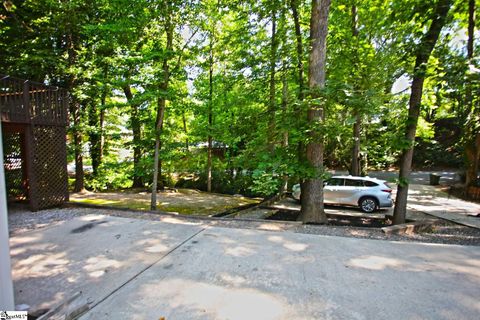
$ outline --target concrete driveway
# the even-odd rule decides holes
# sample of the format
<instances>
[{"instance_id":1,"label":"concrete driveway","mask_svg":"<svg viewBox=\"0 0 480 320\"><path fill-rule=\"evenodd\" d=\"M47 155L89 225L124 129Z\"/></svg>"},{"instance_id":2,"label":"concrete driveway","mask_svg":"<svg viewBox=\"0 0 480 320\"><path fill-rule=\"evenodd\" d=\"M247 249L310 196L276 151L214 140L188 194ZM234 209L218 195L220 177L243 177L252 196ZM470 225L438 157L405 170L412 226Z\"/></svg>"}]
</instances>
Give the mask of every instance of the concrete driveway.
<instances>
[{"instance_id":1,"label":"concrete driveway","mask_svg":"<svg viewBox=\"0 0 480 320\"><path fill-rule=\"evenodd\" d=\"M76 293L81 291L83 302L96 303L166 255L172 250L203 229L196 225L181 223L162 223L153 221L121 218L99 215L87 215L47 228L36 231L22 233L10 238L15 297L16 304L25 304L32 306L30 310L49 309L70 298Z\"/></svg>"},{"instance_id":2,"label":"concrete driveway","mask_svg":"<svg viewBox=\"0 0 480 320\"><path fill-rule=\"evenodd\" d=\"M87 303L91 308L82 319L272 319L477 319L480 312L480 249L475 247L394 242L239 229L228 229L188 223L169 216L159 222L96 215L81 217L46 229L20 234L11 238L16 303L26 303L32 306L50 308L81 290L83 293L77 302Z\"/></svg>"}]
</instances>

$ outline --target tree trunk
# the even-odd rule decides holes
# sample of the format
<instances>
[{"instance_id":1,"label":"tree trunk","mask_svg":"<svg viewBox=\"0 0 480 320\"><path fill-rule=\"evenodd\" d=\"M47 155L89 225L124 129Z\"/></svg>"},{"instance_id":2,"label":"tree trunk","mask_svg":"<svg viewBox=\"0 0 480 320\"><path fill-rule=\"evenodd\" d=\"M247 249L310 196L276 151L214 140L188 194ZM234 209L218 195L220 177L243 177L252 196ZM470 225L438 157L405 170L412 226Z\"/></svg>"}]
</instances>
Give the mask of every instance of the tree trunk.
<instances>
[{"instance_id":1,"label":"tree trunk","mask_svg":"<svg viewBox=\"0 0 480 320\"><path fill-rule=\"evenodd\" d=\"M361 124L362 126L361 116L358 111L357 111L355 115L356 120L353 126L353 146L352 150L351 169L351 175L356 176L360 176L361 174L360 156L361 138Z\"/></svg>"},{"instance_id":2,"label":"tree trunk","mask_svg":"<svg viewBox=\"0 0 480 320\"><path fill-rule=\"evenodd\" d=\"M276 73L277 49L277 24L276 9L274 4L274 8L272 9L271 26L271 37L270 60L270 69L269 92L268 115L268 123L267 142L269 150L273 155L275 147L275 128L276 94L276 83L275 79Z\"/></svg>"},{"instance_id":3,"label":"tree trunk","mask_svg":"<svg viewBox=\"0 0 480 320\"><path fill-rule=\"evenodd\" d=\"M411 169L416 131L421 105L423 87L427 65L431 53L434 48L442 28L445 24L447 15L451 4L451 0L440 0L437 4L430 27L422 39L417 49L409 105L408 118L406 122L405 139L409 142L409 147L403 150L400 161L400 167L399 180L393 222L395 224L400 224L405 223L408 192Z\"/></svg>"},{"instance_id":4,"label":"tree trunk","mask_svg":"<svg viewBox=\"0 0 480 320\"><path fill-rule=\"evenodd\" d=\"M99 158L100 156L100 161L101 163L104 156L105 140L105 132L104 128L105 116L105 108L102 107L102 108L100 112L100 151Z\"/></svg>"},{"instance_id":5,"label":"tree trunk","mask_svg":"<svg viewBox=\"0 0 480 320\"><path fill-rule=\"evenodd\" d=\"M298 83L298 98L299 102L295 108L295 112L298 119L304 119L303 109L301 105L305 98L305 91L304 68L303 60L304 56L303 41L299 16L298 11L298 0L291 0L290 5L292 12L292 16L294 21L294 25L296 41L297 61ZM306 153L305 146L303 142L299 141L297 148L297 155L299 163L303 163L306 161L305 157ZM300 179L301 189L304 190L304 179Z\"/></svg>"},{"instance_id":6,"label":"tree trunk","mask_svg":"<svg viewBox=\"0 0 480 320\"><path fill-rule=\"evenodd\" d=\"M282 76L282 106L283 116L285 120L287 116L288 102L288 83L287 78L284 71L284 73ZM286 151L288 147L289 141L289 131L285 129L283 133L282 146L282 148ZM286 173L283 177L282 182L280 189L280 194L287 192L288 186L288 176ZM284 69L286 69L286 64L284 61L283 66L284 64Z\"/></svg>"},{"instance_id":7,"label":"tree trunk","mask_svg":"<svg viewBox=\"0 0 480 320\"><path fill-rule=\"evenodd\" d=\"M68 81L67 90L71 93L70 110L70 115L73 119L73 126L72 130L74 146L75 160L75 179L74 192L80 192L84 190L84 173L83 166L82 143L82 134L80 129L81 115L81 106L77 98L73 93L74 90L77 85L78 79L76 74L71 74ZM70 68L75 67L78 62L77 48L76 47L79 40L77 35L75 35L71 30L67 34L67 41L66 45L68 57L68 64Z\"/></svg>"},{"instance_id":8,"label":"tree trunk","mask_svg":"<svg viewBox=\"0 0 480 320\"><path fill-rule=\"evenodd\" d=\"M85 189L84 184L84 177L83 160L82 147L83 143L82 135L79 128L81 120L81 107L79 102L75 98L71 98L75 101L71 102L73 106L70 111L73 117L74 123L73 135L75 154L75 179L74 192L80 192Z\"/></svg>"},{"instance_id":9,"label":"tree trunk","mask_svg":"<svg viewBox=\"0 0 480 320\"><path fill-rule=\"evenodd\" d=\"M101 101L100 120L100 162L101 162L104 156L105 137L104 126L105 120L106 104L106 100L108 93L107 79L108 75L108 67L106 66L104 70L104 76L103 81L105 82L101 97Z\"/></svg>"},{"instance_id":10,"label":"tree trunk","mask_svg":"<svg viewBox=\"0 0 480 320\"><path fill-rule=\"evenodd\" d=\"M471 119L467 124L465 129L466 141L464 149L465 149L466 171L466 180L465 184L466 188L475 184L477 180L479 166L480 150L480 133L476 127L478 122L480 121L480 117L473 105L472 84L471 78L467 77L465 97L465 109L467 110L466 114L471 114ZM469 0L468 7L469 16L468 21L467 55L468 63L471 63L474 56L474 43L475 21L475 0Z\"/></svg>"},{"instance_id":11,"label":"tree trunk","mask_svg":"<svg viewBox=\"0 0 480 320\"><path fill-rule=\"evenodd\" d=\"M305 88L304 81L304 76L303 53L303 45L301 28L299 19L298 10L298 0L291 0L290 5L294 22L295 33L296 41L297 61L298 83L299 87L298 92L298 100L303 102L305 93L304 86Z\"/></svg>"},{"instance_id":12,"label":"tree trunk","mask_svg":"<svg viewBox=\"0 0 480 320\"><path fill-rule=\"evenodd\" d=\"M361 174L360 158L361 138L362 118L357 106L354 111L355 121L353 128L353 142L351 164L350 173L354 176L360 176ZM351 13L352 35L355 41L354 48L354 70L357 70L358 55L357 50L358 48L356 40L358 36L358 18L357 9L356 5L352 5ZM354 87L358 89L357 77L354 75Z\"/></svg>"},{"instance_id":13,"label":"tree trunk","mask_svg":"<svg viewBox=\"0 0 480 320\"><path fill-rule=\"evenodd\" d=\"M150 206L152 211L156 210L157 197L158 183L158 179L160 170L160 162L159 158L161 143L160 139L161 137L161 133L163 130L163 123L165 111L166 103L166 98L160 96L157 100L157 113L155 131L155 138L154 161L154 173L152 185L151 204ZM161 86L166 90L168 89L168 81ZM167 64L167 70L168 68L168 62Z\"/></svg>"},{"instance_id":14,"label":"tree trunk","mask_svg":"<svg viewBox=\"0 0 480 320\"><path fill-rule=\"evenodd\" d=\"M476 149L476 154L474 162L474 167L475 173L477 174L476 178L478 176L478 172L480 168L480 133L478 132L477 132L475 141ZM480 119L477 120L480 122ZM476 179L475 181L477 181Z\"/></svg>"},{"instance_id":15,"label":"tree trunk","mask_svg":"<svg viewBox=\"0 0 480 320\"><path fill-rule=\"evenodd\" d=\"M468 7L469 14L468 23L468 29L467 50L467 57L469 60L473 59L474 47L474 41L475 17L475 0L469 0Z\"/></svg>"},{"instance_id":16,"label":"tree trunk","mask_svg":"<svg viewBox=\"0 0 480 320\"><path fill-rule=\"evenodd\" d=\"M311 128L310 136L310 140L307 146L306 155L308 162L314 171L314 176L306 179L302 186L302 204L299 219L305 223L327 223L327 218L324 210L323 197L323 180L322 176L323 172L323 135L315 126L324 123L324 105L316 101L320 96L320 90L324 88L325 84L326 58L326 44L328 29L328 16L330 5L330 0L313 0L310 27L310 36L311 48L309 60L309 87L312 92L311 95L312 100L307 113L307 120Z\"/></svg>"},{"instance_id":17,"label":"tree trunk","mask_svg":"<svg viewBox=\"0 0 480 320\"><path fill-rule=\"evenodd\" d=\"M473 137L469 137L464 146L465 151L464 152L467 164L466 171L466 176L465 187L467 188L471 186L475 186L477 182L478 173L479 169L480 149L480 133L476 133L468 132Z\"/></svg>"},{"instance_id":18,"label":"tree trunk","mask_svg":"<svg viewBox=\"0 0 480 320\"><path fill-rule=\"evenodd\" d=\"M169 62L171 53L173 49L173 34L174 30L171 19L171 4L168 0L166 3L165 24L165 31L167 40L166 45L166 54L163 59L163 78L159 87L161 95L157 100L157 112L155 128L155 138L154 161L154 169L150 207L152 211L156 210L157 204L157 187L159 172L159 158L161 141L160 140L162 131L166 105L166 101L167 97L165 95L169 88L170 72Z\"/></svg>"},{"instance_id":19,"label":"tree trunk","mask_svg":"<svg viewBox=\"0 0 480 320\"><path fill-rule=\"evenodd\" d=\"M212 133L213 117L212 113L213 111L213 79L214 57L213 49L214 41L214 29L213 27L210 33L209 64L209 91L208 114L208 122L209 128L207 156L207 192L212 192L212 136L211 131Z\"/></svg>"},{"instance_id":20,"label":"tree trunk","mask_svg":"<svg viewBox=\"0 0 480 320\"><path fill-rule=\"evenodd\" d=\"M139 106L134 100L130 85L123 86L123 90L128 102L129 102L131 111L130 115L131 123L133 138L132 142L133 146L133 164L134 166L133 183L132 187L136 188L143 187L143 182L141 177L138 173L141 171L140 166L140 161L142 156L142 152L140 144L141 142L141 123L139 118L138 111Z\"/></svg>"},{"instance_id":21,"label":"tree trunk","mask_svg":"<svg viewBox=\"0 0 480 320\"><path fill-rule=\"evenodd\" d=\"M95 101L93 101L89 104L88 113L89 129L90 151L90 158L91 156L93 175L96 177L98 173L98 169L100 165L100 152L101 132L99 115L97 107Z\"/></svg>"},{"instance_id":22,"label":"tree trunk","mask_svg":"<svg viewBox=\"0 0 480 320\"><path fill-rule=\"evenodd\" d=\"M189 141L188 136L187 123L185 113L185 111L182 111L182 119L184 132L186 136L185 143L185 149L187 153L189 150Z\"/></svg>"}]
</instances>

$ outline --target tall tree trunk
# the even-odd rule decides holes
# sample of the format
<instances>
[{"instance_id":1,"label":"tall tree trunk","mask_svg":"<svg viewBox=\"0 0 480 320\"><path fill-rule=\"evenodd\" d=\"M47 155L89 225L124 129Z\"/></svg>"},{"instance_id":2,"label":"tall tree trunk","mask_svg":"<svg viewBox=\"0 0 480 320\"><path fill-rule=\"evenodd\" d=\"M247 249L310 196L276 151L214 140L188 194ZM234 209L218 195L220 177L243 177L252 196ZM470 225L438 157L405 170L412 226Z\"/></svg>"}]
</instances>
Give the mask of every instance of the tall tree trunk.
<instances>
[{"instance_id":1,"label":"tall tree trunk","mask_svg":"<svg viewBox=\"0 0 480 320\"><path fill-rule=\"evenodd\" d=\"M81 120L81 107L80 103L75 99L77 98L72 98L71 107L70 111L73 117L73 122L74 126L73 131L73 135L75 159L75 177L74 192L80 192L85 189L84 184L84 180L83 157L82 149L83 141L82 134L79 128Z\"/></svg>"},{"instance_id":2,"label":"tall tree trunk","mask_svg":"<svg viewBox=\"0 0 480 320\"><path fill-rule=\"evenodd\" d=\"M171 19L171 5L170 1L166 1L165 24L165 31L167 40L166 45L166 54L163 59L163 78L159 87L161 94L157 100L157 112L155 128L155 138L154 161L154 170L152 188L150 210L156 210L157 204L157 188L159 173L159 160L161 141L161 134L163 130L163 124L167 98L165 95L169 88L170 72L169 62L171 53L173 49L173 36L174 28Z\"/></svg>"},{"instance_id":3,"label":"tall tree trunk","mask_svg":"<svg viewBox=\"0 0 480 320\"><path fill-rule=\"evenodd\" d=\"M451 5L451 0L439 0L435 8L432 22L427 32L422 39L417 49L409 105L408 118L406 122L405 139L409 142L409 147L403 150L400 161L400 166L399 181L393 220L393 224L400 224L405 223L407 199L415 139L417 125L420 112L423 87L429 58L434 48L442 28L445 24L449 9Z\"/></svg>"},{"instance_id":4,"label":"tall tree trunk","mask_svg":"<svg viewBox=\"0 0 480 320\"><path fill-rule=\"evenodd\" d=\"M214 57L214 36L215 38L214 32L214 28L212 25L212 29L210 33L209 56L209 90L208 113L208 122L209 128L207 156L207 192L212 192L212 136L211 131L212 133L213 117L213 79Z\"/></svg>"},{"instance_id":5,"label":"tall tree trunk","mask_svg":"<svg viewBox=\"0 0 480 320\"><path fill-rule=\"evenodd\" d=\"M77 98L73 92L78 83L78 78L76 74L71 74L68 81L67 90L71 93L70 108L70 114L73 119L73 126L72 130L74 146L75 166L75 177L74 192L80 192L84 190L84 172L83 167L82 140L82 134L80 129L81 119L81 112L82 114L81 106ZM79 40L77 35L71 30L67 34L67 44L68 64L70 68L75 67L78 62L77 45Z\"/></svg>"},{"instance_id":6,"label":"tall tree trunk","mask_svg":"<svg viewBox=\"0 0 480 320\"><path fill-rule=\"evenodd\" d=\"M185 149L188 153L189 149L189 140L187 134L188 136L187 123L185 113L185 111L182 111L182 119L184 132L186 136L185 143Z\"/></svg>"},{"instance_id":7,"label":"tall tree trunk","mask_svg":"<svg viewBox=\"0 0 480 320\"><path fill-rule=\"evenodd\" d=\"M156 210L157 199L158 181L159 176L161 167L159 158L161 145L161 141L160 140L163 129L163 122L165 113L166 103L166 98L160 96L157 100L157 111L155 131L155 138L154 161L154 173L152 185L151 204L151 210ZM168 82L162 84L162 88L166 90L168 89ZM168 71L168 61L165 68L165 62L164 65L164 70L167 69Z\"/></svg>"},{"instance_id":8,"label":"tall tree trunk","mask_svg":"<svg viewBox=\"0 0 480 320\"><path fill-rule=\"evenodd\" d=\"M95 101L91 101L89 104L88 113L89 130L90 150L90 154L92 165L93 175L97 177L98 171L100 164L100 149L101 135L100 122L98 110Z\"/></svg>"},{"instance_id":9,"label":"tall tree trunk","mask_svg":"<svg viewBox=\"0 0 480 320\"><path fill-rule=\"evenodd\" d=\"M307 178L302 187L301 211L299 219L305 223L327 223L327 218L324 210L323 197L323 151L324 147L323 140L323 134L315 127L324 123L324 105L315 99L320 97L320 90L324 88L325 84L326 58L326 44L328 29L328 17L330 5L330 0L313 0L310 24L310 41L311 48L309 60L309 86L312 100L307 113L307 120L311 128L310 139L309 143L307 144L306 157L316 176Z\"/></svg>"},{"instance_id":10,"label":"tall tree trunk","mask_svg":"<svg viewBox=\"0 0 480 320\"><path fill-rule=\"evenodd\" d=\"M100 129L100 145L99 156L100 164L102 161L104 156L105 140L105 131L104 127L105 119L105 104L106 103L102 102L102 108L100 111L100 125L99 123Z\"/></svg>"},{"instance_id":11,"label":"tall tree trunk","mask_svg":"<svg viewBox=\"0 0 480 320\"><path fill-rule=\"evenodd\" d=\"M133 183L132 187L136 188L143 187L143 182L141 177L138 173L141 171L140 166L140 161L142 156L141 141L141 123L139 117L139 106L134 100L130 85L124 85L123 90L131 109L130 114L131 123L133 138L132 145L133 143L133 162L134 166Z\"/></svg>"},{"instance_id":12,"label":"tall tree trunk","mask_svg":"<svg viewBox=\"0 0 480 320\"><path fill-rule=\"evenodd\" d=\"M356 176L360 176L361 172L360 160L361 138L362 119L361 114L357 107L355 107L354 114L355 118L355 122L353 126L353 142L351 163L351 167L350 174ZM358 69L357 68L358 62L358 44L357 40L359 31L358 30L358 19L357 8L355 4L351 8L352 22L351 20L352 28L352 35L355 43L354 46L354 70ZM358 90L357 78L355 75L354 80L354 87Z\"/></svg>"},{"instance_id":13,"label":"tall tree trunk","mask_svg":"<svg viewBox=\"0 0 480 320\"><path fill-rule=\"evenodd\" d=\"M477 124L480 119L479 111L473 106L472 83L471 79L467 77L465 100L465 109L467 110L466 114L470 114L470 119L466 126L465 134L466 136L465 150L466 168L466 188L476 183L479 168L480 148L480 132L476 128ZM469 0L468 5L468 10L469 14L468 19L467 59L470 64L474 56L474 43L475 21L475 0Z\"/></svg>"},{"instance_id":14,"label":"tall tree trunk","mask_svg":"<svg viewBox=\"0 0 480 320\"><path fill-rule=\"evenodd\" d=\"M101 162L104 156L105 136L104 123L105 123L106 101L106 100L108 93L107 76L108 78L108 66L104 66L104 73L103 77L104 85L102 92L101 99L100 120L100 162Z\"/></svg>"},{"instance_id":15,"label":"tall tree trunk","mask_svg":"<svg viewBox=\"0 0 480 320\"><path fill-rule=\"evenodd\" d=\"M355 114L355 122L353 126L353 146L352 150L351 169L351 175L356 176L360 176L361 174L360 156L361 138L361 132L362 122L360 113L357 111Z\"/></svg>"},{"instance_id":16,"label":"tall tree trunk","mask_svg":"<svg viewBox=\"0 0 480 320\"><path fill-rule=\"evenodd\" d=\"M303 46L302 35L299 17L298 12L298 0L290 0L290 6L292 11L292 15L294 22L295 33L296 41L297 61L298 83L299 87L298 92L298 100L303 102L305 95L304 73L303 56L303 51L304 53Z\"/></svg>"},{"instance_id":17,"label":"tall tree trunk","mask_svg":"<svg viewBox=\"0 0 480 320\"><path fill-rule=\"evenodd\" d=\"M305 91L304 68L303 60L304 58L303 40L298 10L298 0L290 0L290 7L292 11L292 15L294 23L295 34L296 42L297 64L298 80L298 98L299 102L295 108L295 113L298 119L304 119L303 109L301 105L305 98ZM299 163L303 163L306 161L305 157L306 153L305 146L303 142L299 140L297 147L297 157ZM301 189L304 190L304 180L300 178Z\"/></svg>"},{"instance_id":18,"label":"tall tree trunk","mask_svg":"<svg viewBox=\"0 0 480 320\"><path fill-rule=\"evenodd\" d=\"M287 116L288 106L288 83L285 70L282 76L282 107L283 117L285 120ZM289 131L286 129L284 129L282 143L282 147L285 151L288 147L289 141ZM287 192L288 186L288 176L289 175L285 174L282 180L282 183L280 189L280 193L284 193ZM286 66L286 64L285 60L283 64L284 66L284 70Z\"/></svg>"},{"instance_id":19,"label":"tall tree trunk","mask_svg":"<svg viewBox=\"0 0 480 320\"><path fill-rule=\"evenodd\" d=\"M276 102L276 83L275 79L276 73L277 51L278 44L277 35L277 14L275 4L273 6L271 20L271 34L270 57L270 68L269 91L268 116L268 125L267 140L268 147L270 152L273 153L275 148L275 120Z\"/></svg>"}]
</instances>

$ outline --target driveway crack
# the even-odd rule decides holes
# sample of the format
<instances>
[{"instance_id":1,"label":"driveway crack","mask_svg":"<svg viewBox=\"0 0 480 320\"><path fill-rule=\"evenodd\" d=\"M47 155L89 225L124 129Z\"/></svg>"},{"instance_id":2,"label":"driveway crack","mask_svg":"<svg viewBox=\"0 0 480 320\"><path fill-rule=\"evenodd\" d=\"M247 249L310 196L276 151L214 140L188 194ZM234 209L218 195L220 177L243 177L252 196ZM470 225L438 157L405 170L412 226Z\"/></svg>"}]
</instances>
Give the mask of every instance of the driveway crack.
<instances>
[{"instance_id":1,"label":"driveway crack","mask_svg":"<svg viewBox=\"0 0 480 320\"><path fill-rule=\"evenodd\" d=\"M202 229L192 235L173 248L153 262L140 271L136 274L134 275L110 293L100 300L92 305L85 313L93 309L98 305L106 300L114 294L134 280L145 272L165 258L188 242L195 237L201 233L206 230L206 228L202 228Z\"/></svg>"}]
</instances>

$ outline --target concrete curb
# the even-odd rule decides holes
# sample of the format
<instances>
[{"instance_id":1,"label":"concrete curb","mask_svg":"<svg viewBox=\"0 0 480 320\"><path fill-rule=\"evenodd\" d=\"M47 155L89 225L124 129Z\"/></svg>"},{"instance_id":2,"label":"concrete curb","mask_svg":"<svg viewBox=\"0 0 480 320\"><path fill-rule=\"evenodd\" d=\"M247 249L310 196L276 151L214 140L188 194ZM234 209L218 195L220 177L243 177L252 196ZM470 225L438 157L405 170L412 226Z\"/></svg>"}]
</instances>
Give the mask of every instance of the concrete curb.
<instances>
[{"instance_id":1,"label":"concrete curb","mask_svg":"<svg viewBox=\"0 0 480 320\"><path fill-rule=\"evenodd\" d=\"M193 215L185 215L175 214L167 212L154 211L148 210L140 210L124 208L120 208L100 205L86 204L79 203L75 202L68 202L62 207L82 207L94 209L105 210L117 211L132 212L137 212L141 214L145 213L159 216L168 217L173 217L178 219L189 220L194 220L206 222L206 223L211 222L219 221L236 222L234 221L256 222L280 224L293 225L300 225L303 223L299 221L288 221L270 220L254 219L236 218L234 219L226 217L216 217Z\"/></svg>"},{"instance_id":2,"label":"concrete curb","mask_svg":"<svg viewBox=\"0 0 480 320\"><path fill-rule=\"evenodd\" d=\"M424 220L411 222L403 224L396 225L380 228L384 233L388 235L395 234L406 234L410 235L419 232L427 230L431 228L435 225L439 223L439 219L427 219L429 220Z\"/></svg>"},{"instance_id":3,"label":"concrete curb","mask_svg":"<svg viewBox=\"0 0 480 320\"><path fill-rule=\"evenodd\" d=\"M285 193L281 193L265 199L259 203L253 204L249 204L234 208L228 210L222 213L211 215L208 217L213 217L218 218L216 217L230 218L234 217L242 211L249 211L257 209L266 206L270 205L275 202L285 197Z\"/></svg>"}]
</instances>

